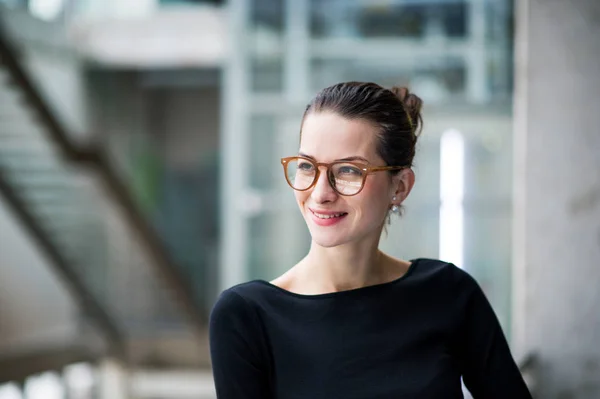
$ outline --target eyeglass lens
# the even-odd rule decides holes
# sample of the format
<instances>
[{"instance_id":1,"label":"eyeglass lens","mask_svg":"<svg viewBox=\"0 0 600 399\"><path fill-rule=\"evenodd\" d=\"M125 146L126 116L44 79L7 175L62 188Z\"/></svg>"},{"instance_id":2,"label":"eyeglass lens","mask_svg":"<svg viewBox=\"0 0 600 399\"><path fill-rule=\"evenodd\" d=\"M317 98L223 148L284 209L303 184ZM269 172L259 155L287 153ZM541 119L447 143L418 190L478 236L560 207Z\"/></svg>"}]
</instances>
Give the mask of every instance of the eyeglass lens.
<instances>
[{"instance_id":1,"label":"eyeglass lens","mask_svg":"<svg viewBox=\"0 0 600 399\"><path fill-rule=\"evenodd\" d=\"M348 163L335 163L330 167L328 179L334 189L343 195L352 195L357 193L361 190L364 179L364 172L355 165ZM314 183L317 175L317 166L311 161L304 159L290 160L286 165L286 169L287 179L294 189L299 190L306 190Z\"/></svg>"}]
</instances>

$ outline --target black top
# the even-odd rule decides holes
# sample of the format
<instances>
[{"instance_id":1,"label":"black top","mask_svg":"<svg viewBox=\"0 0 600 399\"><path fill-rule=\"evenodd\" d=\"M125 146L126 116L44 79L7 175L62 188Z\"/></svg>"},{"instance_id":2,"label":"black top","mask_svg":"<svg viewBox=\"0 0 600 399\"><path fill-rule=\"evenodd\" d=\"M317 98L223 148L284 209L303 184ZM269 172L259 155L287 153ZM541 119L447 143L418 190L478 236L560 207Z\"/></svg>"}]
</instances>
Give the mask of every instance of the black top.
<instances>
[{"instance_id":1,"label":"black top","mask_svg":"<svg viewBox=\"0 0 600 399\"><path fill-rule=\"evenodd\" d=\"M240 284L223 292L212 310L210 322L210 346L217 397L223 399L336 399L462 398L461 377L475 399L486 398L518 399L531 397L512 356L496 316L479 286L470 275L453 265L436 260L418 259L413 261L407 273L395 281L346 291L316 295L305 295L293 293L261 280Z\"/></svg>"}]
</instances>

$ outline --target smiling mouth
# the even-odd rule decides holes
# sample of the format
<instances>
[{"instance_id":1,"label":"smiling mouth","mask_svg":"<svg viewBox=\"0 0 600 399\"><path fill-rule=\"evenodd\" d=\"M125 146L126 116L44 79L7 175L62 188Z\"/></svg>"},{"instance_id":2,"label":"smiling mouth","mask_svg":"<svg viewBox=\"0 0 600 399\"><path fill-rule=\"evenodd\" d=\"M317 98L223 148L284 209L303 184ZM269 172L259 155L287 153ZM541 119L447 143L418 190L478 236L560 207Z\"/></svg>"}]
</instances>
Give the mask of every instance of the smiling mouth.
<instances>
[{"instance_id":1,"label":"smiling mouth","mask_svg":"<svg viewBox=\"0 0 600 399\"><path fill-rule=\"evenodd\" d=\"M312 214L316 217L320 219L329 219L338 218L347 215L347 213L343 212L332 214L321 214L311 210Z\"/></svg>"}]
</instances>

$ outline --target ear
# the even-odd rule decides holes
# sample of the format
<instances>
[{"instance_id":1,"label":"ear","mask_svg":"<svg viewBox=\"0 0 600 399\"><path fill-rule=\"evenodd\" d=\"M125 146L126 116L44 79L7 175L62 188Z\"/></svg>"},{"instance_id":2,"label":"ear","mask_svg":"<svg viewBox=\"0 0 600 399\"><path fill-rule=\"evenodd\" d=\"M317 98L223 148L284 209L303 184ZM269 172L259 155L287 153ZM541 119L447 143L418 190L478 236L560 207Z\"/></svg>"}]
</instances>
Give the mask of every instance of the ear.
<instances>
[{"instance_id":1,"label":"ear","mask_svg":"<svg viewBox=\"0 0 600 399\"><path fill-rule=\"evenodd\" d=\"M410 193L414 185L415 181L415 176L414 172L411 168L401 170L401 171L392 177L392 185L393 195L397 198L394 204L399 205L403 203Z\"/></svg>"}]
</instances>

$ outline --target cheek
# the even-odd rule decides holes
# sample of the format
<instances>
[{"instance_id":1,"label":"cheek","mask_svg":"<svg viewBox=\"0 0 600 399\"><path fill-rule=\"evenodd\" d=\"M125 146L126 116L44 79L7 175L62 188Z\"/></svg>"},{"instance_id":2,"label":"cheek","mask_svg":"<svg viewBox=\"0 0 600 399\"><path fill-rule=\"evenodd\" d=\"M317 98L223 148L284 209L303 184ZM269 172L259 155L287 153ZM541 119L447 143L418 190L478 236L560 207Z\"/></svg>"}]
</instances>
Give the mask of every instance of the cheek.
<instances>
[{"instance_id":1,"label":"cheek","mask_svg":"<svg viewBox=\"0 0 600 399\"><path fill-rule=\"evenodd\" d=\"M391 203L391 199L387 199L387 191L388 185L384 184L386 182L374 181L367 181L362 192L357 197L357 209L360 209L362 214L371 218L381 218L386 214L389 203Z\"/></svg>"},{"instance_id":2,"label":"cheek","mask_svg":"<svg viewBox=\"0 0 600 399\"><path fill-rule=\"evenodd\" d=\"M302 208L303 205L306 201L308 196L307 192L298 191L294 191L294 194L297 202L300 207Z\"/></svg>"}]
</instances>

